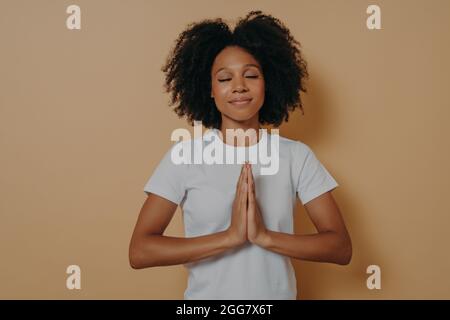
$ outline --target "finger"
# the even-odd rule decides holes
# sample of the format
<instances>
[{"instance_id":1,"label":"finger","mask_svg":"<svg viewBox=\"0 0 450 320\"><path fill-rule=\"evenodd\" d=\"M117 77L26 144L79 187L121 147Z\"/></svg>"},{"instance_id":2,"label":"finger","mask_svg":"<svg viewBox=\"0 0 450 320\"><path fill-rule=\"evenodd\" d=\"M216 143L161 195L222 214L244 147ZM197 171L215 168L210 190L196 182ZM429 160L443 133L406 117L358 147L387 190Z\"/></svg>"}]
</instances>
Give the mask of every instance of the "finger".
<instances>
[{"instance_id":1,"label":"finger","mask_svg":"<svg viewBox=\"0 0 450 320\"><path fill-rule=\"evenodd\" d=\"M242 183L245 187L245 191L249 190L248 189L247 180L248 182L248 172L245 166L244 167L243 179Z\"/></svg>"},{"instance_id":2,"label":"finger","mask_svg":"<svg viewBox=\"0 0 450 320\"><path fill-rule=\"evenodd\" d=\"M240 187L241 183L242 184L244 172L244 165L242 165L241 170L240 177L239 175L238 181L236 186L236 190L239 191Z\"/></svg>"},{"instance_id":3,"label":"finger","mask_svg":"<svg viewBox=\"0 0 450 320\"><path fill-rule=\"evenodd\" d=\"M246 184L247 186L246 180L247 182L247 174L246 170L245 165L243 165L242 174L240 180L241 190L244 192L244 191L247 192L247 188ZM243 190L242 190L242 186L245 189Z\"/></svg>"},{"instance_id":4,"label":"finger","mask_svg":"<svg viewBox=\"0 0 450 320\"><path fill-rule=\"evenodd\" d=\"M247 181L247 171L245 166L244 164L243 170L243 174L241 183L242 187L242 192L247 193L248 188Z\"/></svg>"},{"instance_id":5,"label":"finger","mask_svg":"<svg viewBox=\"0 0 450 320\"><path fill-rule=\"evenodd\" d=\"M239 194L240 198L242 196L244 192L247 192L247 184L245 183L246 179L245 175L246 173L245 167L243 165L243 169L242 174L239 181Z\"/></svg>"},{"instance_id":6,"label":"finger","mask_svg":"<svg viewBox=\"0 0 450 320\"><path fill-rule=\"evenodd\" d=\"M251 188L250 181L248 184L248 193L247 191L248 197L249 207L251 206L253 208L255 201L255 196L254 192Z\"/></svg>"},{"instance_id":7,"label":"finger","mask_svg":"<svg viewBox=\"0 0 450 320\"><path fill-rule=\"evenodd\" d=\"M248 195L248 204L250 209L254 212L256 207L256 202L254 194L251 192L249 192Z\"/></svg>"},{"instance_id":8,"label":"finger","mask_svg":"<svg viewBox=\"0 0 450 320\"><path fill-rule=\"evenodd\" d=\"M248 188L247 186L248 193L248 197L249 207L254 208L255 202L255 190L253 176L251 168L251 163L248 167Z\"/></svg>"},{"instance_id":9,"label":"finger","mask_svg":"<svg viewBox=\"0 0 450 320\"><path fill-rule=\"evenodd\" d=\"M241 185L240 205L241 209L244 209L244 211L247 207L247 203L248 195L247 197L248 191L247 193L248 186L245 182L247 178L246 175L246 171L244 168L244 175L243 179L244 179L243 183Z\"/></svg>"},{"instance_id":10,"label":"finger","mask_svg":"<svg viewBox=\"0 0 450 320\"><path fill-rule=\"evenodd\" d=\"M252 166L253 165L249 164L248 169L248 189L249 191L254 193L255 191L254 178L253 180Z\"/></svg>"}]
</instances>

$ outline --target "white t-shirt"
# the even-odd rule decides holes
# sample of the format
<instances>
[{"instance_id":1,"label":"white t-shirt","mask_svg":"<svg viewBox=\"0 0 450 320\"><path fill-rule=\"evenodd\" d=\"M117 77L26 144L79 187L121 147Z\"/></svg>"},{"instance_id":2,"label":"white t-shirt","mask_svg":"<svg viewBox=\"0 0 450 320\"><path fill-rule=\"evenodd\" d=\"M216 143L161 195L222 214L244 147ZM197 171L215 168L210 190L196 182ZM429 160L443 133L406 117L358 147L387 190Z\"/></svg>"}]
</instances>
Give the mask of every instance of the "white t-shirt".
<instances>
[{"instance_id":1,"label":"white t-shirt","mask_svg":"<svg viewBox=\"0 0 450 320\"><path fill-rule=\"evenodd\" d=\"M188 141L181 141L173 145L163 158L143 188L146 193L153 193L181 205L186 237L193 237L215 233L226 230L230 225L233 200L242 165L238 163L232 164L214 164L175 164L172 160L170 151L178 145L187 143L197 150L213 142L223 147L224 155L228 152L240 149L247 150L249 154L263 144L269 145L274 139L272 134L268 134L256 144L246 147L235 147L224 143L218 136L218 129L213 129L206 132L202 137ZM297 290L295 273L290 258L262 248L249 242L241 246L211 257L184 264L189 271L188 285L184 295L185 299L296 299ZM272 149L279 152L279 165L277 174L262 175L260 169L261 163L252 164L256 196L266 228L274 231L293 234L293 214L297 195L303 205L322 194L337 187L337 182L315 156L313 152L306 144L279 136L279 145Z\"/></svg>"}]
</instances>

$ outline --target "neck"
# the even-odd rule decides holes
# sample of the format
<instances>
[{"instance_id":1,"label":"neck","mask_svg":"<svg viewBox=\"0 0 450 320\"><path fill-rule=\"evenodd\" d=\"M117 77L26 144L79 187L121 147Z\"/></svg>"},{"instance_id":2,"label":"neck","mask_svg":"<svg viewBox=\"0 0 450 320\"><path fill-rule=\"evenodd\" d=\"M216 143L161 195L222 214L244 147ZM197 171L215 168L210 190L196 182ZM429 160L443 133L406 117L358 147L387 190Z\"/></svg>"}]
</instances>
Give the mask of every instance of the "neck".
<instances>
[{"instance_id":1,"label":"neck","mask_svg":"<svg viewBox=\"0 0 450 320\"><path fill-rule=\"evenodd\" d=\"M244 121L238 121L234 120L222 115L222 123L220 129L223 138L225 143L234 146L245 146L247 147L254 144L258 143L260 139L259 129L261 128L259 121L258 114L254 115L256 116ZM244 135L247 130L252 129L256 132L256 137L249 136L249 139L245 139L245 136L241 138L234 139L233 136L229 142L227 139L226 130L229 129L234 130L241 129L244 131ZM251 130L247 132L253 132ZM237 140L237 142L234 141Z\"/></svg>"}]
</instances>

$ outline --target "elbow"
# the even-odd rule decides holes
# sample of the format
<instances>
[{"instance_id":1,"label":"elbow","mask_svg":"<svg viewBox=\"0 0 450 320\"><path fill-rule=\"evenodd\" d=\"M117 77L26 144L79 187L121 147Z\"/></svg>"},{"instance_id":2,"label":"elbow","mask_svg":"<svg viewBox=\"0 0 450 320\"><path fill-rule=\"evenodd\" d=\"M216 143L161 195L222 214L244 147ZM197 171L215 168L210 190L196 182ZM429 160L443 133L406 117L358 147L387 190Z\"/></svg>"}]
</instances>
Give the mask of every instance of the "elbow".
<instances>
[{"instance_id":1,"label":"elbow","mask_svg":"<svg viewBox=\"0 0 450 320\"><path fill-rule=\"evenodd\" d=\"M129 248L129 263L131 268L136 270L138 269L142 269L141 259L140 257L141 255L136 245L131 244Z\"/></svg>"},{"instance_id":2,"label":"elbow","mask_svg":"<svg viewBox=\"0 0 450 320\"><path fill-rule=\"evenodd\" d=\"M151 255L148 251L144 251L142 247L139 243L131 243L129 249L129 264L132 269L137 269L135 270L142 269L157 266L159 266L158 265L155 260L156 259L150 259Z\"/></svg>"},{"instance_id":3,"label":"elbow","mask_svg":"<svg viewBox=\"0 0 450 320\"><path fill-rule=\"evenodd\" d=\"M351 262L353 250L352 251L352 246L351 241L349 237L345 237L347 238L344 242L339 251L340 253L336 263L340 265L347 265Z\"/></svg>"},{"instance_id":4,"label":"elbow","mask_svg":"<svg viewBox=\"0 0 450 320\"><path fill-rule=\"evenodd\" d=\"M141 269L141 268L137 262L135 261L137 260L130 259L130 266L131 268L136 270Z\"/></svg>"},{"instance_id":5,"label":"elbow","mask_svg":"<svg viewBox=\"0 0 450 320\"><path fill-rule=\"evenodd\" d=\"M140 269L140 267L137 256L134 252L133 254L130 250L129 257L129 263L131 268L134 269Z\"/></svg>"}]
</instances>

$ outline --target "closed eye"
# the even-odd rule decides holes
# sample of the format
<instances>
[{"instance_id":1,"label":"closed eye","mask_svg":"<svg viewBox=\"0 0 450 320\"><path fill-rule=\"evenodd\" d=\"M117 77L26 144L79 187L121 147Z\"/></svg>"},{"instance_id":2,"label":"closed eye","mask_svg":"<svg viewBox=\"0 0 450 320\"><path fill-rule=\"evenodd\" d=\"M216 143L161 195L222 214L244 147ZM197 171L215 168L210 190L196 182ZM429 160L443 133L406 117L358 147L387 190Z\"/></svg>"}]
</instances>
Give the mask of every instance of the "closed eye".
<instances>
[{"instance_id":1,"label":"closed eye","mask_svg":"<svg viewBox=\"0 0 450 320\"><path fill-rule=\"evenodd\" d=\"M220 79L217 81L222 82L232 80L230 78L228 79ZM259 78L259 76L248 76L245 78Z\"/></svg>"}]
</instances>

